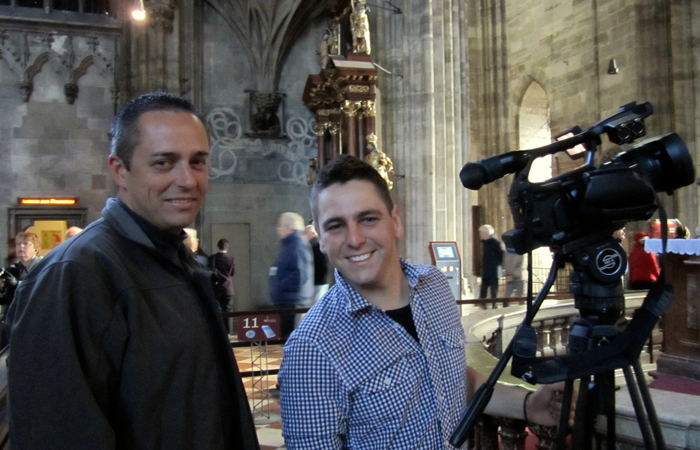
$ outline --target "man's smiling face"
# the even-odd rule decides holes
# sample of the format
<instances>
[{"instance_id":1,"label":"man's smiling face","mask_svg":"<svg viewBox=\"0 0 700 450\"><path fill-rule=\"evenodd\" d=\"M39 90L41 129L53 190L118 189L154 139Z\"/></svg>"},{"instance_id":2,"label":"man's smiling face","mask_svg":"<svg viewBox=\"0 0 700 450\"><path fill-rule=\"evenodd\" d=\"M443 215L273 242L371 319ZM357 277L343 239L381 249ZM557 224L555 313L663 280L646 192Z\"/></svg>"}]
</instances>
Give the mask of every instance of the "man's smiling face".
<instances>
[{"instance_id":1,"label":"man's smiling face","mask_svg":"<svg viewBox=\"0 0 700 450\"><path fill-rule=\"evenodd\" d=\"M383 290L397 272L401 274L397 244L397 239L402 236L403 230L397 206L390 212L371 182L362 180L352 180L345 183L332 184L320 192L318 198L318 215L316 225L319 232L319 240L320 248L348 282L362 294L369 290Z\"/></svg>"},{"instance_id":2,"label":"man's smiling face","mask_svg":"<svg viewBox=\"0 0 700 450\"><path fill-rule=\"evenodd\" d=\"M191 113L180 111L157 111L145 112L138 120L140 140L134 150L130 169L127 169L122 160L113 154L109 159L110 171L115 182L119 187L119 196L130 209L157 227L169 232L176 234L193 222L204 200L208 185L208 155L209 149L207 133L201 121Z\"/></svg>"}]
</instances>

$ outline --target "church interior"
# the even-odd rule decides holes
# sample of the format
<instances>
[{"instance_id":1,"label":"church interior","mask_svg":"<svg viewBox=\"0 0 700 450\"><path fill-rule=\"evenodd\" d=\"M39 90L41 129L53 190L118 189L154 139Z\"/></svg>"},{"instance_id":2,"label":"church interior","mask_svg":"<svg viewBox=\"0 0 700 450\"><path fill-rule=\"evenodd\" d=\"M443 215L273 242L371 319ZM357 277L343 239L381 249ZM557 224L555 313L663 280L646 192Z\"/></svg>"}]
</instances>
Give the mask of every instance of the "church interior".
<instances>
[{"instance_id":1,"label":"church interior","mask_svg":"<svg viewBox=\"0 0 700 450\"><path fill-rule=\"evenodd\" d=\"M646 139L676 132L694 162L700 154L700 3L694 0L41 0L0 0L0 194L0 208L7 218L0 230L0 254L11 259L14 234L41 220L43 249L57 245L67 227L82 227L99 218L106 199L116 192L106 169L111 119L129 100L149 91L175 92L193 102L204 115L211 145L208 196L195 224L203 251L211 255L219 238L228 238L237 262L235 311L253 310L268 304L268 272L279 249L274 230L278 215L290 210L310 219L309 183L323 164L343 152L369 160L389 182L406 231L399 245L403 257L413 262L431 264L431 242L454 242L461 258L459 299L476 299L481 252L478 227L490 223L499 237L516 226L508 199L515 170L504 170L478 190L465 189L459 176L463 165L515 151L547 146L577 126L584 129L616 114L623 105L651 103L654 113L644 118ZM695 239L700 223L697 183L657 195L666 216L686 225ZM581 165L563 150L537 159L529 175L540 182L567 174ZM599 166L644 140L614 144L604 133L589 163ZM626 224L627 236L620 245L629 252L636 232L649 232L658 212ZM551 258L545 246L533 256L533 269L546 274ZM690 334L700 348L697 301L688 290L688 307L695 312Z\"/></svg>"}]
</instances>

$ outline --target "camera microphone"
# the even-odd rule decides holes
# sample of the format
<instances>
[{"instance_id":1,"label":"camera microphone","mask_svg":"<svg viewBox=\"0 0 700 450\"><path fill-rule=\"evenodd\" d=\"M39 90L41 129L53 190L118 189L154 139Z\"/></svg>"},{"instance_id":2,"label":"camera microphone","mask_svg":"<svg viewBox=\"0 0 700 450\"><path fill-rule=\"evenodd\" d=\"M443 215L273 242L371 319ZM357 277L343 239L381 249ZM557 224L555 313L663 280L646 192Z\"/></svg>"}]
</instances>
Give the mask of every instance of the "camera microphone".
<instances>
[{"instance_id":1,"label":"camera microphone","mask_svg":"<svg viewBox=\"0 0 700 450\"><path fill-rule=\"evenodd\" d=\"M460 176L463 186L471 190L478 190L485 184L492 182L503 177L504 175L517 172L524 168L530 158L530 151L513 151L481 160L474 163L470 162L465 165L460 172Z\"/></svg>"}]
</instances>

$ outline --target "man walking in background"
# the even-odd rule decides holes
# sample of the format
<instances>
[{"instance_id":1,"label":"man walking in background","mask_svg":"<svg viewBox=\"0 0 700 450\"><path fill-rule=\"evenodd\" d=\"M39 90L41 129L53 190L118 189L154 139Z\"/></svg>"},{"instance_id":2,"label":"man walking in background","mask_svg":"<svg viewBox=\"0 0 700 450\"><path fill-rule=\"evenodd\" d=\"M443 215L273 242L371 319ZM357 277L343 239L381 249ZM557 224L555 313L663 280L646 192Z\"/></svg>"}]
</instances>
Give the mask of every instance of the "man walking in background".
<instances>
[{"instance_id":1,"label":"man walking in background","mask_svg":"<svg viewBox=\"0 0 700 450\"><path fill-rule=\"evenodd\" d=\"M235 273L235 260L233 256L228 253L229 246L229 242L226 238L218 240L217 244L218 252L209 257L209 266L214 272L217 278L217 282L214 287L216 297L222 312L228 312L232 311L232 304L234 292L233 280L232 279ZM229 318L225 318L224 323L226 330L230 334Z\"/></svg>"},{"instance_id":2,"label":"man walking in background","mask_svg":"<svg viewBox=\"0 0 700 450\"><path fill-rule=\"evenodd\" d=\"M281 241L281 249L278 257L270 272L270 294L272 302L276 308L283 309L300 307L313 299L314 289L314 277L313 258L311 248L307 240L303 237L304 223L303 219L299 214L292 212L285 212L279 217L276 230L278 236ZM284 314L280 321L282 337L288 337L294 328L295 314Z\"/></svg>"},{"instance_id":3,"label":"man walking in background","mask_svg":"<svg viewBox=\"0 0 700 450\"><path fill-rule=\"evenodd\" d=\"M499 279L498 268L502 264L503 252L500 242L494 238L495 230L491 225L486 224L479 227L479 236L482 243L482 263L481 274L480 299L486 299L488 290L490 290L491 298L498 298L498 283ZM491 307L496 308L496 302ZM486 309L486 303L482 306Z\"/></svg>"}]
</instances>

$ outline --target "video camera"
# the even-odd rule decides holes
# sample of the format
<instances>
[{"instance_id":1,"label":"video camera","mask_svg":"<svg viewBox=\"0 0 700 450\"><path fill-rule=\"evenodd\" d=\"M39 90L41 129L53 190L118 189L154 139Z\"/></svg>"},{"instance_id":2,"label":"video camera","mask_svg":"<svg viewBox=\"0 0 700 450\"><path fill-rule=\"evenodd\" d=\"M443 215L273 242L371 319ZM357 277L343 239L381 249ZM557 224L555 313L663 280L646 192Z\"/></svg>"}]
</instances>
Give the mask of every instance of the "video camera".
<instances>
[{"instance_id":1,"label":"video camera","mask_svg":"<svg viewBox=\"0 0 700 450\"><path fill-rule=\"evenodd\" d=\"M542 246L550 246L554 259L550 273L534 303L529 292L526 316L486 382L478 389L450 439L453 446L461 446L490 399L497 381L509 359L513 358L511 374L533 384L566 381L566 385L557 441L563 449L573 391L573 380L581 378L582 394L587 391L591 376L612 378L612 371L623 367L629 386L634 381L630 372L634 368L639 389L645 386L638 358L645 342L656 322L673 298L673 286L662 284L663 274L629 323L623 318L625 297L621 279L626 267L626 255L619 243L612 237L612 232L623 227L627 221L648 220L660 206L657 192L671 192L694 182L695 176L694 165L685 143L674 133L649 139L595 167L594 155L604 132L613 144L629 144L646 135L644 119L653 113L652 105L631 103L621 107L619 112L583 131L577 127L570 130L572 136L541 148L511 152L464 165L460 175L464 187L475 190L510 173L515 174L508 197L515 227L502 235L508 251L524 254ZM557 272L566 262L572 265L570 288L580 314L572 323L566 356L537 357L537 338L532 322L557 277ZM534 159L565 150L572 159L585 158L583 166L543 182L531 182L528 178ZM573 440L579 443L587 434L592 436L592 423L586 423L584 427L573 427L584 432ZM577 421L587 422L594 415L577 411ZM652 411L653 405L647 391L642 393L645 407ZM654 435L660 435L658 420L645 418L644 423L653 422ZM658 448L651 445L650 431L644 435L647 448ZM614 392L603 388L595 388L596 392ZM639 417L645 413L634 403ZM609 430L615 415L609 415Z\"/></svg>"},{"instance_id":2,"label":"video camera","mask_svg":"<svg viewBox=\"0 0 700 450\"><path fill-rule=\"evenodd\" d=\"M655 192L670 192L690 184L695 180L694 166L685 144L677 134L673 133L649 139L596 168L593 164L593 155L601 142L600 135L605 133L611 142L618 145L630 144L646 134L644 119L654 113L650 102L638 105L634 102L621 107L619 112L581 132L579 128L574 128L576 135L540 148L522 151L514 151L465 165L459 175L465 188L475 190L510 173L516 173L508 197L515 228L503 234L503 240L509 250L522 255L544 245L569 253L571 249L566 246L596 231L608 234L622 227L626 222L649 219L657 209ZM584 166L541 183L529 182L528 177L532 163L536 158L566 150L572 159L586 157ZM574 149L581 145L585 151L578 153Z\"/></svg>"}]
</instances>

